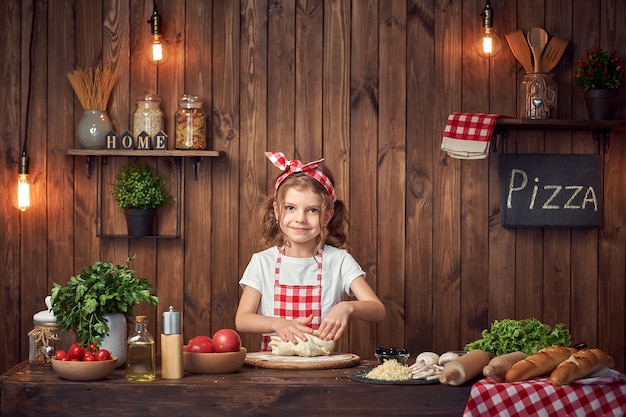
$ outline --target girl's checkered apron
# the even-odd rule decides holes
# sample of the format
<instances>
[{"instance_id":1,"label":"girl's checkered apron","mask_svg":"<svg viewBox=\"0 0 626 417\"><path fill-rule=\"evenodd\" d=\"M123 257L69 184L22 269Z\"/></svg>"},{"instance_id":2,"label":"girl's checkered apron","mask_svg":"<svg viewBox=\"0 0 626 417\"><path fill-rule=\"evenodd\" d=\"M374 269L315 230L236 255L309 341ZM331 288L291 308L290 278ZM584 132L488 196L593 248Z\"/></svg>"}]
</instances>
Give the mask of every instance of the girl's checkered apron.
<instances>
[{"instance_id":1,"label":"girl's checkered apron","mask_svg":"<svg viewBox=\"0 0 626 417\"><path fill-rule=\"evenodd\" d=\"M279 279L282 259L284 252L284 246L279 251L276 262L275 270L274 301L274 316L292 320L298 318L307 317L313 313L313 320L310 326L314 330L318 329L321 322L322 268L322 250L318 250L316 260L318 267L316 279L316 285L287 285L281 284ZM261 343L261 351L269 351L270 335L263 335Z\"/></svg>"}]
</instances>

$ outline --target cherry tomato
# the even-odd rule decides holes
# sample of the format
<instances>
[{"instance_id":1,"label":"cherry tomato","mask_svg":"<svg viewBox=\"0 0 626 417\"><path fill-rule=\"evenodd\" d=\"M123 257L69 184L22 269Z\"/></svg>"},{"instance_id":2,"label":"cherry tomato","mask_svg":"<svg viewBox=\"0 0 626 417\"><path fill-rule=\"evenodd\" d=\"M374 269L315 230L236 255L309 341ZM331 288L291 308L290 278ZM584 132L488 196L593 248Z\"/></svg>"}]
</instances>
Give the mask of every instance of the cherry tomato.
<instances>
[{"instance_id":1,"label":"cherry tomato","mask_svg":"<svg viewBox=\"0 0 626 417\"><path fill-rule=\"evenodd\" d=\"M55 354L55 359L58 360L67 360L68 356L66 351L63 349L59 349Z\"/></svg>"},{"instance_id":2,"label":"cherry tomato","mask_svg":"<svg viewBox=\"0 0 626 417\"><path fill-rule=\"evenodd\" d=\"M85 351L83 347L76 343L72 344L68 351L68 356L70 360L80 360L84 357Z\"/></svg>"},{"instance_id":3,"label":"cherry tomato","mask_svg":"<svg viewBox=\"0 0 626 417\"><path fill-rule=\"evenodd\" d=\"M95 361L97 360L96 356L91 352L87 352L83 358L83 360L84 362Z\"/></svg>"},{"instance_id":4,"label":"cherry tomato","mask_svg":"<svg viewBox=\"0 0 626 417\"><path fill-rule=\"evenodd\" d=\"M91 343L89 346L89 350L90 352L94 352L94 353L98 350L98 346L94 343Z\"/></svg>"},{"instance_id":5,"label":"cherry tomato","mask_svg":"<svg viewBox=\"0 0 626 417\"><path fill-rule=\"evenodd\" d=\"M239 334L235 331L231 329L219 329L213 336L213 347L215 350L215 352L238 352L241 347L241 340Z\"/></svg>"},{"instance_id":6,"label":"cherry tomato","mask_svg":"<svg viewBox=\"0 0 626 417\"><path fill-rule=\"evenodd\" d=\"M95 359L99 361L101 361L110 360L111 358L110 352L108 350L104 349L100 349L95 355Z\"/></svg>"}]
</instances>

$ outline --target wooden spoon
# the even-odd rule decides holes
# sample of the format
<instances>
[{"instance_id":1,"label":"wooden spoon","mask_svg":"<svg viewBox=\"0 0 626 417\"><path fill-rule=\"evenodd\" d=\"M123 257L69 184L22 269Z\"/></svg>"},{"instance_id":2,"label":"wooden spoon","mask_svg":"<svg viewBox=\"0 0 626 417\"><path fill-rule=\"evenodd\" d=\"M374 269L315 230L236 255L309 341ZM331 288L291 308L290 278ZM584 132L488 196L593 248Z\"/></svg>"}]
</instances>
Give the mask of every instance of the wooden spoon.
<instances>
[{"instance_id":1,"label":"wooden spoon","mask_svg":"<svg viewBox=\"0 0 626 417\"><path fill-rule=\"evenodd\" d=\"M527 41L526 37L523 32L519 29L515 29L505 34L506 39L513 54L516 58L521 64L526 72L529 73L533 72L533 67L531 53Z\"/></svg>"},{"instance_id":2,"label":"wooden spoon","mask_svg":"<svg viewBox=\"0 0 626 417\"><path fill-rule=\"evenodd\" d=\"M540 59L543 52L548 42L548 36L547 32L543 29L538 27L533 27L528 31L527 35L528 43L533 54L534 72L542 72Z\"/></svg>"},{"instance_id":3,"label":"wooden spoon","mask_svg":"<svg viewBox=\"0 0 626 417\"><path fill-rule=\"evenodd\" d=\"M568 45L568 41L557 37L558 36L552 36L548 42L545 48L541 57L540 67L542 72L549 72L557 65Z\"/></svg>"}]
</instances>

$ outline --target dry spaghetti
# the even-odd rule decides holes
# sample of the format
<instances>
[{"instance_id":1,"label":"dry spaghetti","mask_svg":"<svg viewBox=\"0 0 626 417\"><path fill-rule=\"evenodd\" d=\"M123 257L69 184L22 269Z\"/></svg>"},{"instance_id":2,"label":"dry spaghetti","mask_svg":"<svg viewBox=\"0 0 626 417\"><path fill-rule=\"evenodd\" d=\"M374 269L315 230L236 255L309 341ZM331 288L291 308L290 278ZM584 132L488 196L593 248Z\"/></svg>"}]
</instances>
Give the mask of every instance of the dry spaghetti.
<instances>
[{"instance_id":1,"label":"dry spaghetti","mask_svg":"<svg viewBox=\"0 0 626 417\"><path fill-rule=\"evenodd\" d=\"M72 87L84 110L93 110L106 111L107 105L118 76L108 67L98 66L74 70L73 72L67 73L67 77Z\"/></svg>"}]
</instances>

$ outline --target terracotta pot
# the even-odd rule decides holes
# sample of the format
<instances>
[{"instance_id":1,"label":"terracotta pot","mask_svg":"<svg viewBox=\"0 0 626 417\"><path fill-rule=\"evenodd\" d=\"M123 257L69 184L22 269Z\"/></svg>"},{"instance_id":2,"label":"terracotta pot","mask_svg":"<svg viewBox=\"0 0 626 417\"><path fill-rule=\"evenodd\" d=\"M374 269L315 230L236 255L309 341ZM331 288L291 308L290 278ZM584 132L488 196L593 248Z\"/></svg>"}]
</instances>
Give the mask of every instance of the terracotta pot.
<instances>
[{"instance_id":1,"label":"terracotta pot","mask_svg":"<svg viewBox=\"0 0 626 417\"><path fill-rule=\"evenodd\" d=\"M616 90L604 89L592 89L584 92L584 95L587 107L589 118L592 120L612 120L617 102L617 97Z\"/></svg>"}]
</instances>

